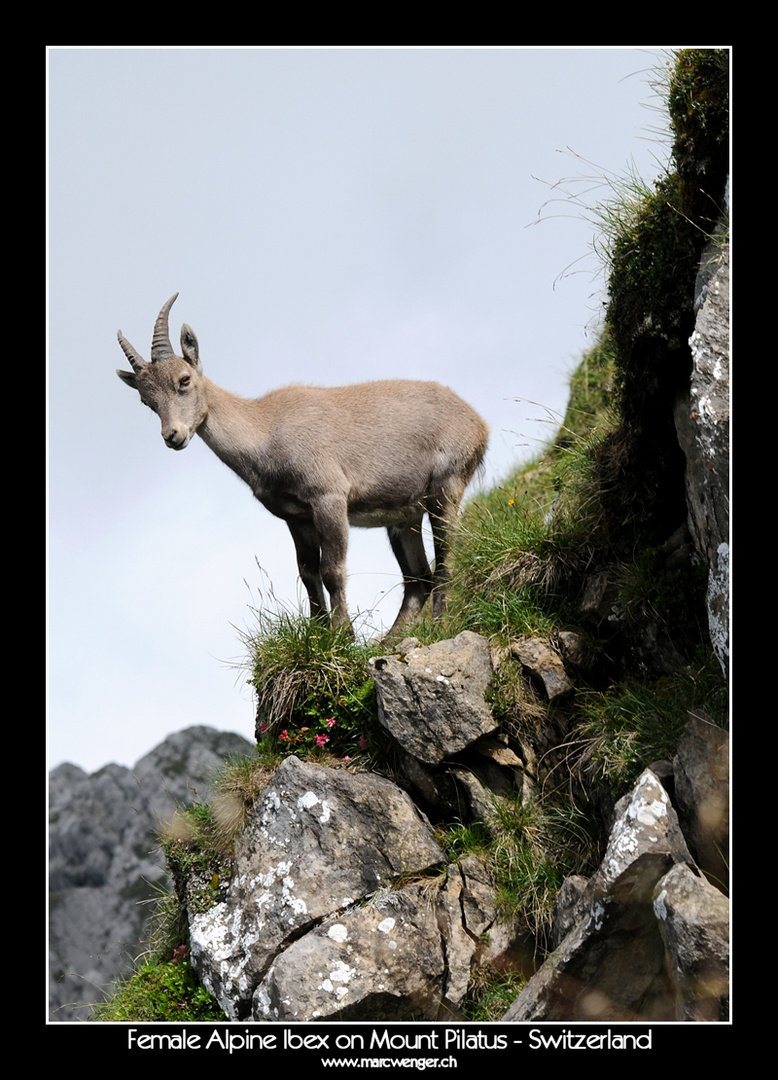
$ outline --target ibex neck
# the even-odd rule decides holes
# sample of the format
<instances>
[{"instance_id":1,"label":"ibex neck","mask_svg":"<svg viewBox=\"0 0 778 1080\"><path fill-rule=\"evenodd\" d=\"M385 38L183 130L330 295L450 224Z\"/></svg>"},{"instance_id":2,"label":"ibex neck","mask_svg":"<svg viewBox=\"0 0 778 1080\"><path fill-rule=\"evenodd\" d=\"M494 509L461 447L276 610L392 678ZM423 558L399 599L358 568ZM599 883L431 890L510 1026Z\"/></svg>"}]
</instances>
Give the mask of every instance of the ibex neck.
<instances>
[{"instance_id":1,"label":"ibex neck","mask_svg":"<svg viewBox=\"0 0 778 1080\"><path fill-rule=\"evenodd\" d=\"M246 480L245 465L247 455L255 454L265 436L255 402L223 389L203 376L206 410L206 416L196 431L219 458Z\"/></svg>"}]
</instances>

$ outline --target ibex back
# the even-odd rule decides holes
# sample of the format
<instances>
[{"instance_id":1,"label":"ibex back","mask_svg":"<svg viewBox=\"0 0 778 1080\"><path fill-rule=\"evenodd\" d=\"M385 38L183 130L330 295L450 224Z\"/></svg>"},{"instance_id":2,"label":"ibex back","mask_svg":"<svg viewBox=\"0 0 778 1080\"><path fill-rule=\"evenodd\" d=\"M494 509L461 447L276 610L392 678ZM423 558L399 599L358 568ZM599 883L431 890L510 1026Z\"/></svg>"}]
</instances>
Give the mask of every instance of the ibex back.
<instances>
[{"instance_id":1,"label":"ibex back","mask_svg":"<svg viewBox=\"0 0 778 1080\"><path fill-rule=\"evenodd\" d=\"M390 635L417 613L432 592L434 616L445 606L448 576L447 559L450 529L467 485L485 453L489 429L476 412L449 389L433 382L387 380L334 388L289 386L250 401L220 388L203 375L197 338L186 323L181 329L181 356L176 356L169 340L168 315L177 293L161 309L154 328L150 362L145 362L119 331L118 340L134 372L116 372L160 418L162 436L168 448L183 450L195 433L249 485L258 501L289 526L296 550L299 573L309 596L312 617L327 613L326 587L334 623L350 626L345 596L348 526L385 527L404 580L404 598ZM435 558L435 572L431 572L422 540L423 514L430 516Z\"/></svg>"}]
</instances>

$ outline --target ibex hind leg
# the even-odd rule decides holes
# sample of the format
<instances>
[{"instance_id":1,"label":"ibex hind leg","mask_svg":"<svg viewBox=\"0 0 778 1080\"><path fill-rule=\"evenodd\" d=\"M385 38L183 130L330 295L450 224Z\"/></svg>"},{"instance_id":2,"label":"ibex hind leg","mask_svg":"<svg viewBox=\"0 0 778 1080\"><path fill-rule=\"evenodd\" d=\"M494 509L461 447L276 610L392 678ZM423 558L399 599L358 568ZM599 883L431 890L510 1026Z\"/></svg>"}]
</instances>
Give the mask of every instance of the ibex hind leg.
<instances>
[{"instance_id":1,"label":"ibex hind leg","mask_svg":"<svg viewBox=\"0 0 778 1080\"><path fill-rule=\"evenodd\" d=\"M432 574L425 551L422 534L422 521L420 516L419 521L409 525L389 527L387 531L391 547L403 575L404 592L401 608L387 636L391 637L405 624L421 611L432 589Z\"/></svg>"},{"instance_id":2,"label":"ibex hind leg","mask_svg":"<svg viewBox=\"0 0 778 1080\"><path fill-rule=\"evenodd\" d=\"M459 479L439 488L437 492L431 493L426 502L432 532L435 561L432 594L433 617L438 618L446 608L448 597L448 587L450 579L450 567L449 560L451 533L464 492L464 485Z\"/></svg>"}]
</instances>

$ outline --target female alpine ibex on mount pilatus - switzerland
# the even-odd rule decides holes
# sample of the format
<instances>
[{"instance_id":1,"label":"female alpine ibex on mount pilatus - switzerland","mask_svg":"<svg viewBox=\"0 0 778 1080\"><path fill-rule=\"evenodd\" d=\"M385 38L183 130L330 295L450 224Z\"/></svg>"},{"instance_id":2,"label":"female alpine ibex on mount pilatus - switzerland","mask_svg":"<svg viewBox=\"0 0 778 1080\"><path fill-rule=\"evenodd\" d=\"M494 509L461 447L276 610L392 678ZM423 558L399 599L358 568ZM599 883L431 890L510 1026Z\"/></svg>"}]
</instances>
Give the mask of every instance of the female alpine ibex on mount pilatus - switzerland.
<instances>
[{"instance_id":1,"label":"female alpine ibex on mount pilatus - switzerland","mask_svg":"<svg viewBox=\"0 0 778 1080\"><path fill-rule=\"evenodd\" d=\"M333 622L350 627L345 596L346 560L349 526L385 527L404 580L404 600L390 635L419 611L432 591L434 616L445 606L448 572L446 564L449 533L467 485L485 454L489 428L475 411L449 389L433 382L386 380L334 388L291 385L250 401L220 388L203 375L197 339L188 324L181 329L182 357L176 356L169 340L168 315L177 293L161 309L154 328L150 362L146 363L119 331L118 340L134 372L116 372L161 419L161 434L168 448L182 451L196 432L224 463L246 482L262 505L288 525L296 550L299 573L309 596L312 617L326 615L325 587L329 593ZM423 544L421 526L425 512L431 521L436 570L430 570Z\"/></svg>"}]
</instances>

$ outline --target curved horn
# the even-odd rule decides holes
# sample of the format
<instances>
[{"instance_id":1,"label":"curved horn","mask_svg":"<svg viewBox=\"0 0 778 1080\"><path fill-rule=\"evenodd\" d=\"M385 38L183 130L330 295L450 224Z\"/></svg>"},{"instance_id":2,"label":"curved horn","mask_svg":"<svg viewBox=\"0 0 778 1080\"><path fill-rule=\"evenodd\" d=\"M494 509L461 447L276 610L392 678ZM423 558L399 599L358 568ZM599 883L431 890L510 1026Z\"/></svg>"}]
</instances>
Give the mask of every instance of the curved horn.
<instances>
[{"instance_id":1,"label":"curved horn","mask_svg":"<svg viewBox=\"0 0 778 1080\"><path fill-rule=\"evenodd\" d=\"M125 355L129 361L134 371L138 374L145 365L145 361L137 352L128 340L123 336L121 331L118 331L117 337L120 345Z\"/></svg>"},{"instance_id":2,"label":"curved horn","mask_svg":"<svg viewBox=\"0 0 778 1080\"><path fill-rule=\"evenodd\" d=\"M151 350L151 363L175 354L169 338L168 323L169 312L178 295L176 292L166 303L160 311L155 324Z\"/></svg>"}]
</instances>

